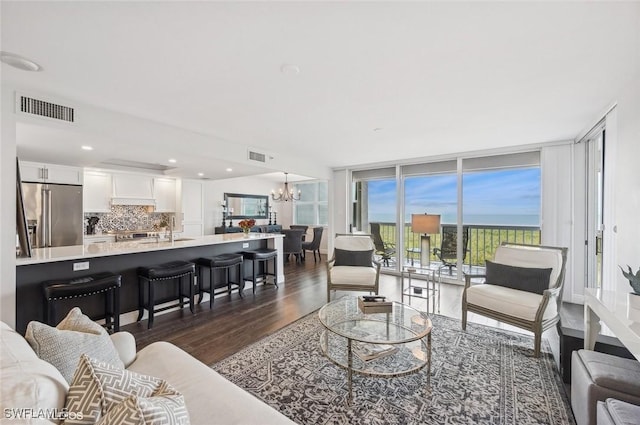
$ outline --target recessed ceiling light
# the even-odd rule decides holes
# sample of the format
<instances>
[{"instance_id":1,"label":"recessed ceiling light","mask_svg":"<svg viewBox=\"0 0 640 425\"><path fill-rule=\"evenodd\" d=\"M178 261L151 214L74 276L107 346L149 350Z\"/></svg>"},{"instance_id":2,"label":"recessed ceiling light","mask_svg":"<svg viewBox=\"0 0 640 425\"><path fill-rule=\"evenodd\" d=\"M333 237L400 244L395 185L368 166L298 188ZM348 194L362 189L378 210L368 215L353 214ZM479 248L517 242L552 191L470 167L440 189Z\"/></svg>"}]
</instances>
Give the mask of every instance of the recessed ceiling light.
<instances>
[{"instance_id":1,"label":"recessed ceiling light","mask_svg":"<svg viewBox=\"0 0 640 425\"><path fill-rule=\"evenodd\" d=\"M176 163L177 161L178 160L172 158L167 161L170 163Z\"/></svg>"},{"instance_id":2,"label":"recessed ceiling light","mask_svg":"<svg viewBox=\"0 0 640 425\"><path fill-rule=\"evenodd\" d=\"M43 69L40 65L33 61L19 55L2 51L4 52L0 52L0 61L6 64L21 70L34 72L41 71Z\"/></svg>"},{"instance_id":3,"label":"recessed ceiling light","mask_svg":"<svg viewBox=\"0 0 640 425\"><path fill-rule=\"evenodd\" d=\"M204 173L200 172L196 174L200 177L204 176Z\"/></svg>"},{"instance_id":4,"label":"recessed ceiling light","mask_svg":"<svg viewBox=\"0 0 640 425\"><path fill-rule=\"evenodd\" d=\"M82 148L81 149L88 151L94 150L93 149L93 147L85 145L80 147Z\"/></svg>"},{"instance_id":5,"label":"recessed ceiling light","mask_svg":"<svg viewBox=\"0 0 640 425\"><path fill-rule=\"evenodd\" d=\"M280 69L283 74L290 75L296 75L300 73L300 69L297 65L291 64L283 64Z\"/></svg>"},{"instance_id":6,"label":"recessed ceiling light","mask_svg":"<svg viewBox=\"0 0 640 425\"><path fill-rule=\"evenodd\" d=\"M374 132L378 132L384 130L381 128L377 127L373 129Z\"/></svg>"},{"instance_id":7,"label":"recessed ceiling light","mask_svg":"<svg viewBox=\"0 0 640 425\"><path fill-rule=\"evenodd\" d=\"M228 172L232 172L234 170L231 168L226 168L227 173Z\"/></svg>"}]
</instances>

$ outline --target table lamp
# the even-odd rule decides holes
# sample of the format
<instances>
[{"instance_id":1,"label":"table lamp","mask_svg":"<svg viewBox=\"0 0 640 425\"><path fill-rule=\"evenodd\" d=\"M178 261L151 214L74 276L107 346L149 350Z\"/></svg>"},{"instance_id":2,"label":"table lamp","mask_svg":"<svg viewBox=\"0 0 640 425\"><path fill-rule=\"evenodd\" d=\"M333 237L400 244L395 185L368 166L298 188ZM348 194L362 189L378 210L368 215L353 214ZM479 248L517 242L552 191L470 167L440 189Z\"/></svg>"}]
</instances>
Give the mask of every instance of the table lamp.
<instances>
[{"instance_id":1,"label":"table lamp","mask_svg":"<svg viewBox=\"0 0 640 425\"><path fill-rule=\"evenodd\" d=\"M430 267L430 234L439 233L440 231L440 215L434 215L424 213L426 214L412 214L411 227L413 233L422 233L421 240L421 244L420 261L421 267Z\"/></svg>"}]
</instances>

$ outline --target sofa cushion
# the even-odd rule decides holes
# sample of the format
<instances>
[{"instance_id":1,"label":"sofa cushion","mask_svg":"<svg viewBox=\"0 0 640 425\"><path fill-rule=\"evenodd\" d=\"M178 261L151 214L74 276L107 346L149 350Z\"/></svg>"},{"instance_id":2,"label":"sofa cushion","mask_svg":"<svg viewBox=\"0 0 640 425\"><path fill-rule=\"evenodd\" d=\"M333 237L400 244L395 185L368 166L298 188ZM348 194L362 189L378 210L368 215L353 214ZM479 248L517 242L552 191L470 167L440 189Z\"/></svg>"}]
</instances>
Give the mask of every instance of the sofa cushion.
<instances>
[{"instance_id":1,"label":"sofa cushion","mask_svg":"<svg viewBox=\"0 0 640 425\"><path fill-rule=\"evenodd\" d=\"M75 307L68 314L55 328L42 323L33 321L28 324L25 337L35 352L37 356L55 366L70 384L81 354L86 354L93 358L106 362L120 368L124 366L106 330L87 316L83 315L79 308Z\"/></svg>"},{"instance_id":2,"label":"sofa cushion","mask_svg":"<svg viewBox=\"0 0 640 425\"><path fill-rule=\"evenodd\" d=\"M185 407L184 399L182 395L170 395L150 397L146 398L135 395L131 395L122 402L112 407L97 423L97 425L128 424L126 425L162 425L166 424L179 425L189 425L189 420Z\"/></svg>"},{"instance_id":3,"label":"sofa cushion","mask_svg":"<svg viewBox=\"0 0 640 425\"><path fill-rule=\"evenodd\" d=\"M104 416L113 407L121 403L131 395L137 395L138 397L179 396L178 392L165 381L151 376L147 376L112 366L112 365L92 359L83 353L70 386L65 407L70 412L82 413L76 417L66 420L64 425L73 425L94 424ZM178 423L188 423L188 414L183 404L181 408L177 407L173 413L183 421Z\"/></svg>"},{"instance_id":4,"label":"sofa cushion","mask_svg":"<svg viewBox=\"0 0 640 425\"><path fill-rule=\"evenodd\" d=\"M467 303L486 308L493 311L498 311L509 316L521 318L530 321L535 320L535 316L542 300L542 295L491 284L480 284L470 286L466 291ZM548 303L543 315L543 319L548 319L556 316L557 312L556 303Z\"/></svg>"},{"instance_id":5,"label":"sofa cushion","mask_svg":"<svg viewBox=\"0 0 640 425\"><path fill-rule=\"evenodd\" d=\"M20 408L29 408L37 410L44 409L55 409L59 411L63 408L69 384L54 366L38 357L24 338L18 333L4 323L0 323L0 373L1 377L0 394L0 408L4 415L5 409Z\"/></svg>"},{"instance_id":6,"label":"sofa cushion","mask_svg":"<svg viewBox=\"0 0 640 425\"><path fill-rule=\"evenodd\" d=\"M373 254L373 250L359 251L345 250L339 249L335 249L335 261L334 266L343 266L366 267L372 267Z\"/></svg>"},{"instance_id":7,"label":"sofa cushion","mask_svg":"<svg viewBox=\"0 0 640 425\"><path fill-rule=\"evenodd\" d=\"M212 369L194 358L179 348L167 342L155 342L139 351L136 359L129 370L144 374L149 374L168 381L184 396L191 422L195 424L220 425L236 425L259 424L263 425L280 424L294 424L288 418L247 392L227 380Z\"/></svg>"},{"instance_id":8,"label":"sofa cushion","mask_svg":"<svg viewBox=\"0 0 640 425\"><path fill-rule=\"evenodd\" d=\"M609 398L604 401L598 401L597 410L597 421L598 425L637 425L640 417L640 406L636 405L612 398Z\"/></svg>"},{"instance_id":9,"label":"sofa cushion","mask_svg":"<svg viewBox=\"0 0 640 425\"><path fill-rule=\"evenodd\" d=\"M624 358L599 352L588 350L579 350L577 353L589 374L592 381L599 386L605 388L640 397L640 362L637 360Z\"/></svg>"},{"instance_id":10,"label":"sofa cushion","mask_svg":"<svg viewBox=\"0 0 640 425\"><path fill-rule=\"evenodd\" d=\"M497 263L486 260L486 283L536 293L542 295L544 291L549 288L549 280L552 268L542 268L520 267Z\"/></svg>"}]
</instances>

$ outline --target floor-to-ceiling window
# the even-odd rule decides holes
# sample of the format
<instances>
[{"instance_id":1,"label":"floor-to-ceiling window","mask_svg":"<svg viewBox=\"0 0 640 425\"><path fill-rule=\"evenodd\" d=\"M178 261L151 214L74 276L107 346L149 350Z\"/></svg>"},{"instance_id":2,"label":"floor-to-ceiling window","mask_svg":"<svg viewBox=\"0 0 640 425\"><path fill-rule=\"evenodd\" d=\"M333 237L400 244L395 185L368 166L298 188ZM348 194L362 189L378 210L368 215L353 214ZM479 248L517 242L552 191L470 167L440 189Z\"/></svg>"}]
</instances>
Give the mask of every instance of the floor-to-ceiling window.
<instances>
[{"instance_id":1,"label":"floor-to-ceiling window","mask_svg":"<svg viewBox=\"0 0 640 425\"><path fill-rule=\"evenodd\" d=\"M383 168L352 172L353 185L352 189L353 197L353 208L352 231L358 231L372 234L376 247L376 255L385 269L396 269L398 253L397 242L398 236L396 231L397 199L397 184L395 167Z\"/></svg>"},{"instance_id":2,"label":"floor-to-ceiling window","mask_svg":"<svg viewBox=\"0 0 640 425\"><path fill-rule=\"evenodd\" d=\"M403 251L404 265L424 267L433 262L442 264L442 251L443 245L442 228L448 229L456 226L458 209L458 189L457 166L455 160L440 162L408 165L401 168L404 185L403 207L404 217L402 224L404 231L404 247ZM426 248L421 241L422 235L414 231L412 227L412 216L418 214L436 215L440 217L440 228L434 233L429 234L429 253L421 252ZM454 260L454 258L445 254L446 260ZM455 272L457 268L446 269ZM444 243L448 243L445 238Z\"/></svg>"},{"instance_id":3,"label":"floor-to-ceiling window","mask_svg":"<svg viewBox=\"0 0 640 425\"><path fill-rule=\"evenodd\" d=\"M496 247L503 242L514 242L532 244L540 244L540 225L541 189L540 156L538 151L468 158L460 158L430 163L411 164L375 170L353 171L353 226L359 230L367 231L380 228L382 237L389 245L395 244L394 256L387 266L387 270L400 271L402 267L413 266L419 267L424 262L441 264L445 278L461 280L464 272L477 271L483 268L485 259L492 258ZM427 258L422 255L421 234L412 231L411 218L415 213L440 216L440 231L428 235L431 243ZM442 256L445 246L451 251Z\"/></svg>"}]
</instances>

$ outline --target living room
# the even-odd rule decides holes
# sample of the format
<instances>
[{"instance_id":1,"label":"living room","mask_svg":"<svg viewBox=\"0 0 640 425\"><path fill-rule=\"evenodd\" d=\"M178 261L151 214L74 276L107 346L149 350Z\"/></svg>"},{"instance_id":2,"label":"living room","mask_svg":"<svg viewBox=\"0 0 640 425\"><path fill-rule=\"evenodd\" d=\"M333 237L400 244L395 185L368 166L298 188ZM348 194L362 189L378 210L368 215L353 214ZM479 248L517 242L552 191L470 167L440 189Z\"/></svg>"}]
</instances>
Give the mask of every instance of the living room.
<instances>
[{"instance_id":1,"label":"living room","mask_svg":"<svg viewBox=\"0 0 640 425\"><path fill-rule=\"evenodd\" d=\"M464 3L420 2L334 3L260 2L138 3L2 2L2 50L35 62L42 70L30 73L2 64L2 114L0 236L1 320L14 327L20 306L16 297L16 159L88 168L113 158L167 165L167 158L178 159L168 176L200 183L204 198L202 235L209 235L222 223L224 193L267 195L282 186L287 171L291 186L317 182L327 183L327 222L303 223L325 227L322 247L323 261L333 252L334 234L369 229L370 219L357 207L356 186L375 179L374 172L392 169L384 178L397 183L389 224L407 229L411 214L437 211L435 202L411 211L402 188L413 167L446 167L455 182L453 219L441 223L464 226L464 172L483 158L510 158L536 151L539 174L539 233L542 244L569 248L562 301L583 307L588 289L598 286L586 272L589 262L584 247L586 222L583 150L594 128L604 131L602 214L597 243L602 243L597 272L600 288L625 296L631 290L619 267L639 269L640 250L636 211L640 208L640 169L636 164L640 149L640 2L476 2ZM269 317L259 327L263 334L270 334L325 305L326 273L324 263L316 264L308 258L303 266L290 262L284 267L297 301L284 303L265 288L254 297L266 303L242 324L243 329L259 321L258 311ZM402 301L395 288L411 258L406 249L419 246L421 231L410 237L400 231L383 237L397 246L388 267L383 266L381 294ZM75 108L77 119L73 126L14 112L18 93ZM135 334L141 347L177 331L186 350L198 335L169 321L183 315L172 311L157 319L156 328ZM204 303L197 307L196 327L206 327L206 316L221 326L242 302L234 291L233 297L217 299L210 313ZM295 202L273 203L280 225L299 224ZM238 342L223 347L231 332L215 342L221 353L232 356L259 333L238 334ZM452 271L452 297L460 297L466 263L461 258ZM265 154L265 163L247 160L248 150ZM354 388L366 385L367 379L355 379ZM82 151L79 145L93 145L94 151ZM432 234L432 250L440 241Z\"/></svg>"}]
</instances>

